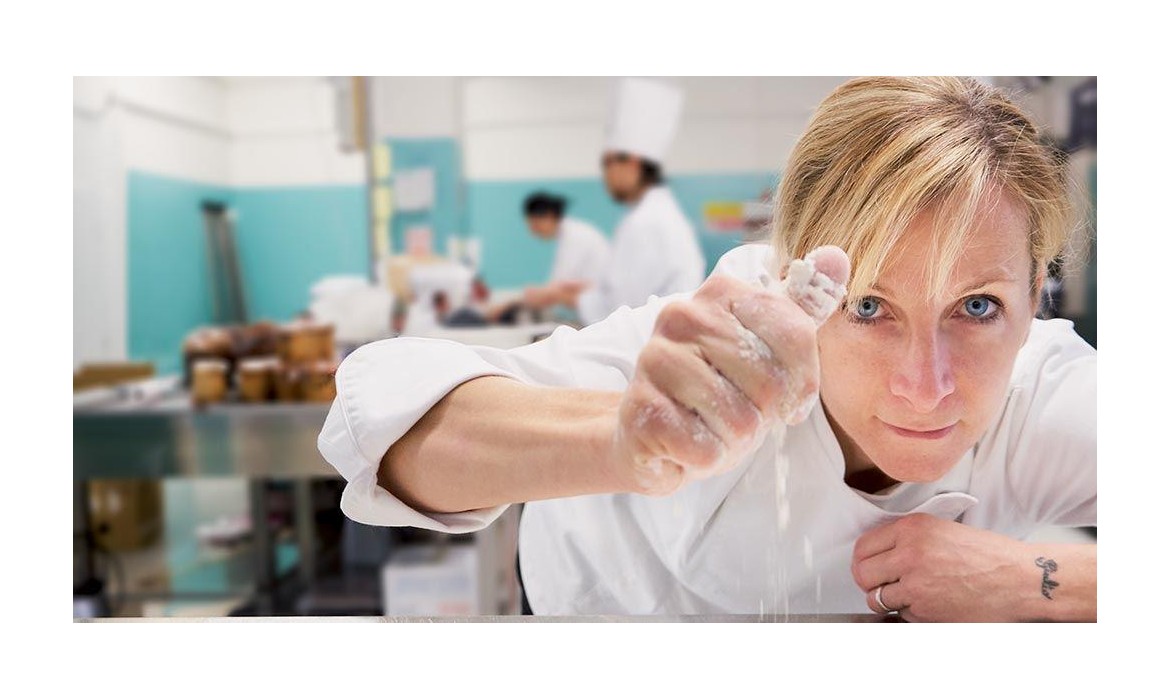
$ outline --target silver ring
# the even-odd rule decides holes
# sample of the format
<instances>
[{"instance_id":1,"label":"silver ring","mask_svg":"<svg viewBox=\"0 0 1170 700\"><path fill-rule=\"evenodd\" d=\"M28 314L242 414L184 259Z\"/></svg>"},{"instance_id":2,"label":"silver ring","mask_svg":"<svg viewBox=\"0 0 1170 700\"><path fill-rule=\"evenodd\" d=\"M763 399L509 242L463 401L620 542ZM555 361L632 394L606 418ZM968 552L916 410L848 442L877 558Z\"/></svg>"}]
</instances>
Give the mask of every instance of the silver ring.
<instances>
[{"instance_id":1,"label":"silver ring","mask_svg":"<svg viewBox=\"0 0 1170 700\"><path fill-rule=\"evenodd\" d=\"M877 605L887 614L898 612L897 611L888 607L883 601L881 596L882 590L886 584L881 584L875 590L875 600Z\"/></svg>"}]
</instances>

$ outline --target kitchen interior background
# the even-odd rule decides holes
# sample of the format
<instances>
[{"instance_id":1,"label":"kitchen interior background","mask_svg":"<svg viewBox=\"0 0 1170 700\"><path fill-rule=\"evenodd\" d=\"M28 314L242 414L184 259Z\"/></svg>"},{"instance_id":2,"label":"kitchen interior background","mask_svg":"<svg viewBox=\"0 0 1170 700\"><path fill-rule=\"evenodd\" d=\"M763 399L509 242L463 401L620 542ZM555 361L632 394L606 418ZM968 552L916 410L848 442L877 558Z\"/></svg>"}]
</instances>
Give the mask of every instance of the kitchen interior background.
<instances>
[{"instance_id":1,"label":"kitchen interior background","mask_svg":"<svg viewBox=\"0 0 1170 700\"><path fill-rule=\"evenodd\" d=\"M248 320L291 321L311 306L314 284L339 276L364 277L389 286L395 260L422 245L439 257L477 240L478 273L494 293L544 281L552 264L553 246L529 235L520 208L525 196L540 188L568 196L570 215L591 222L610 235L621 213L601 184L599 163L612 78L76 77L74 81L74 391L93 387L102 368L130 362L156 378L183 373L183 343L195 329L216 324L216 280L208 252L207 204L220 207L231 227ZM370 529L346 521L337 510L338 480L315 479L307 493L278 478L265 485L267 509L256 515L253 484L239 475L151 478L91 479L75 488L75 615L339 614L516 613L510 533L444 538L427 533ZM749 206L766 200L813 109L844 77L674 78L686 93L681 127L664 165L669 184L698 233L709 270L723 253L754 235ZM1015 92L1056 144L1069 151L1086 225L1077 233L1084 262L1053 275L1054 312L1071 319L1088 342L1096 344L1095 194L1096 190L1095 77L986 77ZM256 517L272 524L276 580L267 583L268 607L257 606ZM298 534L291 514L297 499L307 499L314 522L310 535ZM312 538L315 554L305 570L305 536Z\"/></svg>"}]
</instances>

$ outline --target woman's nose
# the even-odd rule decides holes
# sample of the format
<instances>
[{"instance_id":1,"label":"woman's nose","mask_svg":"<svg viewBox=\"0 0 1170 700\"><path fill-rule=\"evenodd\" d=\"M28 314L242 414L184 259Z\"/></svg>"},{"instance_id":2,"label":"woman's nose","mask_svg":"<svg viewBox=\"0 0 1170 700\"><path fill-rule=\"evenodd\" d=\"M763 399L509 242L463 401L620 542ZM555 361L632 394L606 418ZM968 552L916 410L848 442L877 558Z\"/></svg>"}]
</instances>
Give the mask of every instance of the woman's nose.
<instances>
[{"instance_id":1,"label":"woman's nose","mask_svg":"<svg viewBox=\"0 0 1170 700\"><path fill-rule=\"evenodd\" d=\"M944 399L954 391L955 387L949 350L937 331L913 335L909 341L897 363L891 379L891 392L904 400L917 412L925 414L935 410Z\"/></svg>"}]
</instances>

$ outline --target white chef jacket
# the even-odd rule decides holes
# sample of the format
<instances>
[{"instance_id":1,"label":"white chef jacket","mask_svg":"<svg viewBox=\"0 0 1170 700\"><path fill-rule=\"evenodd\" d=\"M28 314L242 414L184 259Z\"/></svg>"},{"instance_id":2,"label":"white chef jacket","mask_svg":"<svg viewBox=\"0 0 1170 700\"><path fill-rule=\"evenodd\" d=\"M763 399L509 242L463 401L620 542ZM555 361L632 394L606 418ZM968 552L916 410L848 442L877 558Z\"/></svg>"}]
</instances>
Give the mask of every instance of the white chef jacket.
<instances>
[{"instance_id":1,"label":"white chef jacket","mask_svg":"<svg viewBox=\"0 0 1170 700\"><path fill-rule=\"evenodd\" d=\"M607 273L609 268L611 257L610 243L600 231L586 222L568 217L563 217L559 225L556 234L557 246L549 282L570 281L588 281L592 287L598 285Z\"/></svg>"},{"instance_id":2,"label":"white chef jacket","mask_svg":"<svg viewBox=\"0 0 1170 700\"><path fill-rule=\"evenodd\" d=\"M582 321L587 324L599 321L623 305L635 308L644 305L651 296L662 296L695 290L704 280L706 264L695 232L668 188L660 185L649 188L620 221L614 233L612 265L601 283L583 292L578 299L577 308Z\"/></svg>"},{"instance_id":3,"label":"white chef jacket","mask_svg":"<svg viewBox=\"0 0 1170 700\"><path fill-rule=\"evenodd\" d=\"M1063 320L1034 321L1014 367L1004 402L984 437L937 482L901 484L872 496L844 484L844 457L819 403L805 423L777 427L730 472L688 484L665 498L625 494L583 496L527 503L522 514L519 538L521 570L530 605L536 614L868 613L868 608L850 573L851 549L861 533L905 514L923 512L1021 538L1041 525L1096 525L1096 352ZM336 376L338 394L318 440L322 454L348 481L340 504L347 517L370 525L413 526L456 534L488 526L507 506L450 514L416 512L376 484L377 467L384 452L453 387L478 376L499 375L538 385L625 390L660 308L674 298L653 298L640 309L622 308L602 322L580 330L563 327L541 342L509 351L415 339L393 339L362 346L343 362ZM771 266L771 249L756 243L731 250L714 271L753 281Z\"/></svg>"}]
</instances>

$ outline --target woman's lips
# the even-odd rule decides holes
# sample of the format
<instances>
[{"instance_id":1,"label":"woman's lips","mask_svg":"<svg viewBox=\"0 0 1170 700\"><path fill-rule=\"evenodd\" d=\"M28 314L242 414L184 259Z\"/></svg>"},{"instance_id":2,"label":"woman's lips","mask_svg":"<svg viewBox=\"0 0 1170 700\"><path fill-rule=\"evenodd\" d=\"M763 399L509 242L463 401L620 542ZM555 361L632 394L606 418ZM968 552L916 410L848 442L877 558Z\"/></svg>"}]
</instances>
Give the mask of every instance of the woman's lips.
<instances>
[{"instance_id":1,"label":"woman's lips","mask_svg":"<svg viewBox=\"0 0 1170 700\"><path fill-rule=\"evenodd\" d=\"M935 440L944 438L950 434L957 424L957 422L943 428L931 430L914 430L897 426L881 421L885 425L898 435L904 437L916 439Z\"/></svg>"}]
</instances>

